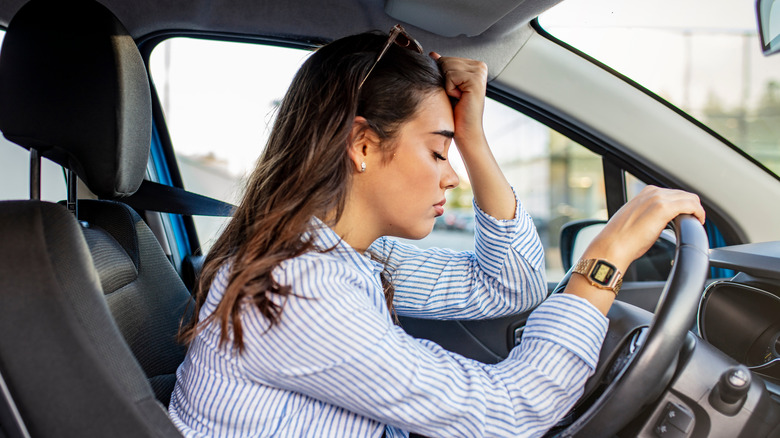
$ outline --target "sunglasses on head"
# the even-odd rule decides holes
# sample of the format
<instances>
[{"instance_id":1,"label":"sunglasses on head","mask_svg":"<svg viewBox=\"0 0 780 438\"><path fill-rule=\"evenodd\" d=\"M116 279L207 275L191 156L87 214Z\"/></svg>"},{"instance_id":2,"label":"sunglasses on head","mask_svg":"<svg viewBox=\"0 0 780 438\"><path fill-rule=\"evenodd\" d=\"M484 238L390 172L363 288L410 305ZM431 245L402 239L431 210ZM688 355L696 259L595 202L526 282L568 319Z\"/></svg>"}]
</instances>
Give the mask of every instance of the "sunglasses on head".
<instances>
[{"instance_id":1,"label":"sunglasses on head","mask_svg":"<svg viewBox=\"0 0 780 438\"><path fill-rule=\"evenodd\" d=\"M360 84L358 90L360 90L373 70L392 44L395 44L401 47L418 53L423 54L423 49L419 42L417 41L408 34L400 24L396 24L390 31L387 41L379 53L375 61Z\"/></svg>"}]
</instances>

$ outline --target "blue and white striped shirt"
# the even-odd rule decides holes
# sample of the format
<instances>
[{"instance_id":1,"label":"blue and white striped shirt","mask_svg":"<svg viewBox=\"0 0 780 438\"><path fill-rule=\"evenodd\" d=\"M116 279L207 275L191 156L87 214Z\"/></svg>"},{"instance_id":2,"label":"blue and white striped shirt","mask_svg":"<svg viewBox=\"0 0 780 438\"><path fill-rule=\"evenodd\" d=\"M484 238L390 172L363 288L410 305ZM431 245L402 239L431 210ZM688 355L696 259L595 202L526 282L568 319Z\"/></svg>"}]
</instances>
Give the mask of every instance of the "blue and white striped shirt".
<instances>
[{"instance_id":1,"label":"blue and white striped shirt","mask_svg":"<svg viewBox=\"0 0 780 438\"><path fill-rule=\"evenodd\" d=\"M386 431L388 437L406 437L410 431L431 437L540 436L572 407L596 363L608 320L586 301L568 294L553 295L531 314L520 345L501 363L487 365L445 350L433 342L413 338L392 323L379 277L384 266L350 248L330 229L322 225L314 231L318 248L336 248L329 252L311 252L282 263L273 273L279 283L292 285L293 294L286 300L280 322L269 329L268 322L251 303L241 309L246 349L240 356L230 344L219 348L219 327L213 323L195 338L179 371L169 411L174 422L186 437L379 437ZM399 314L426 318L485 318L517 313L534 307L547 295L542 248L531 219L518 203L515 220L495 220L477 208L475 252L456 252L440 249L424 250L386 238L378 239L369 250L387 261L395 289L394 303ZM228 264L217 273L200 314L201 320L214 311L226 288L230 268Z\"/></svg>"}]
</instances>

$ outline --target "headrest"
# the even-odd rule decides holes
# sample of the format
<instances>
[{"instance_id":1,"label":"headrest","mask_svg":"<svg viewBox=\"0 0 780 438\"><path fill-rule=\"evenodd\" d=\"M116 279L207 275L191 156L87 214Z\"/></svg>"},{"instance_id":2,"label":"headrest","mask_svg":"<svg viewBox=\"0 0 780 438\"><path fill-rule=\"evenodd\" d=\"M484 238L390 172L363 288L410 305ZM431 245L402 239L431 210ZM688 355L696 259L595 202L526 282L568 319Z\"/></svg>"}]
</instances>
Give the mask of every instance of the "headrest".
<instances>
[{"instance_id":1,"label":"headrest","mask_svg":"<svg viewBox=\"0 0 780 438\"><path fill-rule=\"evenodd\" d=\"M35 148L45 157L73 170L95 194L103 198L129 196L137 190L145 175L151 139L151 94L144 63L133 40L119 21L107 8L92 0L32 0L20 9L9 24L0 55L0 129L7 139L28 149Z\"/></svg>"}]
</instances>

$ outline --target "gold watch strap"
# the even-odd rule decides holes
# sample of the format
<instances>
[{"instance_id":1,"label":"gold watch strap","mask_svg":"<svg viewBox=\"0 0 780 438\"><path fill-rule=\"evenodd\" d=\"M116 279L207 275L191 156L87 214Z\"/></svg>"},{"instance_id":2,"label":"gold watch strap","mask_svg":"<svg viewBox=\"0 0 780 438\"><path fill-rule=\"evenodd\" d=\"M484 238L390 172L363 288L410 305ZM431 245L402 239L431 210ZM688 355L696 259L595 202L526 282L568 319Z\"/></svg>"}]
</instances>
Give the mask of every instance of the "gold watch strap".
<instances>
[{"instance_id":1,"label":"gold watch strap","mask_svg":"<svg viewBox=\"0 0 780 438\"><path fill-rule=\"evenodd\" d=\"M592 259L580 259L574 267L572 272L582 275L594 286L598 288L612 291L616 297L623 283L623 274L611 263L603 259L590 258Z\"/></svg>"}]
</instances>

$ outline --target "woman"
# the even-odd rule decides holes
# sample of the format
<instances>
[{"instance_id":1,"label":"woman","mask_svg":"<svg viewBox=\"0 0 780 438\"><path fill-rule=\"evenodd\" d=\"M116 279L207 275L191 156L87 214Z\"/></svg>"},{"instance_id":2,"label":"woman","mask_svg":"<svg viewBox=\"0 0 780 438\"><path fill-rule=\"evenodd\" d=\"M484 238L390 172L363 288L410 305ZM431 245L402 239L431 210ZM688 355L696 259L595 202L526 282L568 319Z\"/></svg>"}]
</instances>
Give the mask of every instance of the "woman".
<instances>
[{"instance_id":1,"label":"woman","mask_svg":"<svg viewBox=\"0 0 780 438\"><path fill-rule=\"evenodd\" d=\"M282 104L270 138L233 219L208 255L197 296L198 318L184 332L191 345L179 372L170 408L172 419L186 436L405 437L410 431L428 436L539 436L571 408L597 361L614 293L592 285L583 275L574 275L566 291L540 304L546 294L542 248L533 224L499 169L485 139L482 124L487 72L483 62L424 54L418 44L398 26L388 35L364 34L343 38L319 49L300 68ZM529 321L521 344L501 364L485 365L445 351L434 343L413 339L392 323L396 314L438 318L498 317L537 307ZM653 243L667 222L680 213L693 213L703 221L705 215L695 195L649 187L619 211L586 251L584 259L605 259L621 272ZM453 139L462 155L474 191L476 218L476 252L425 251L391 240L388 236L418 239L427 235L443 210L445 192L459 183L447 159Z\"/></svg>"}]
</instances>

